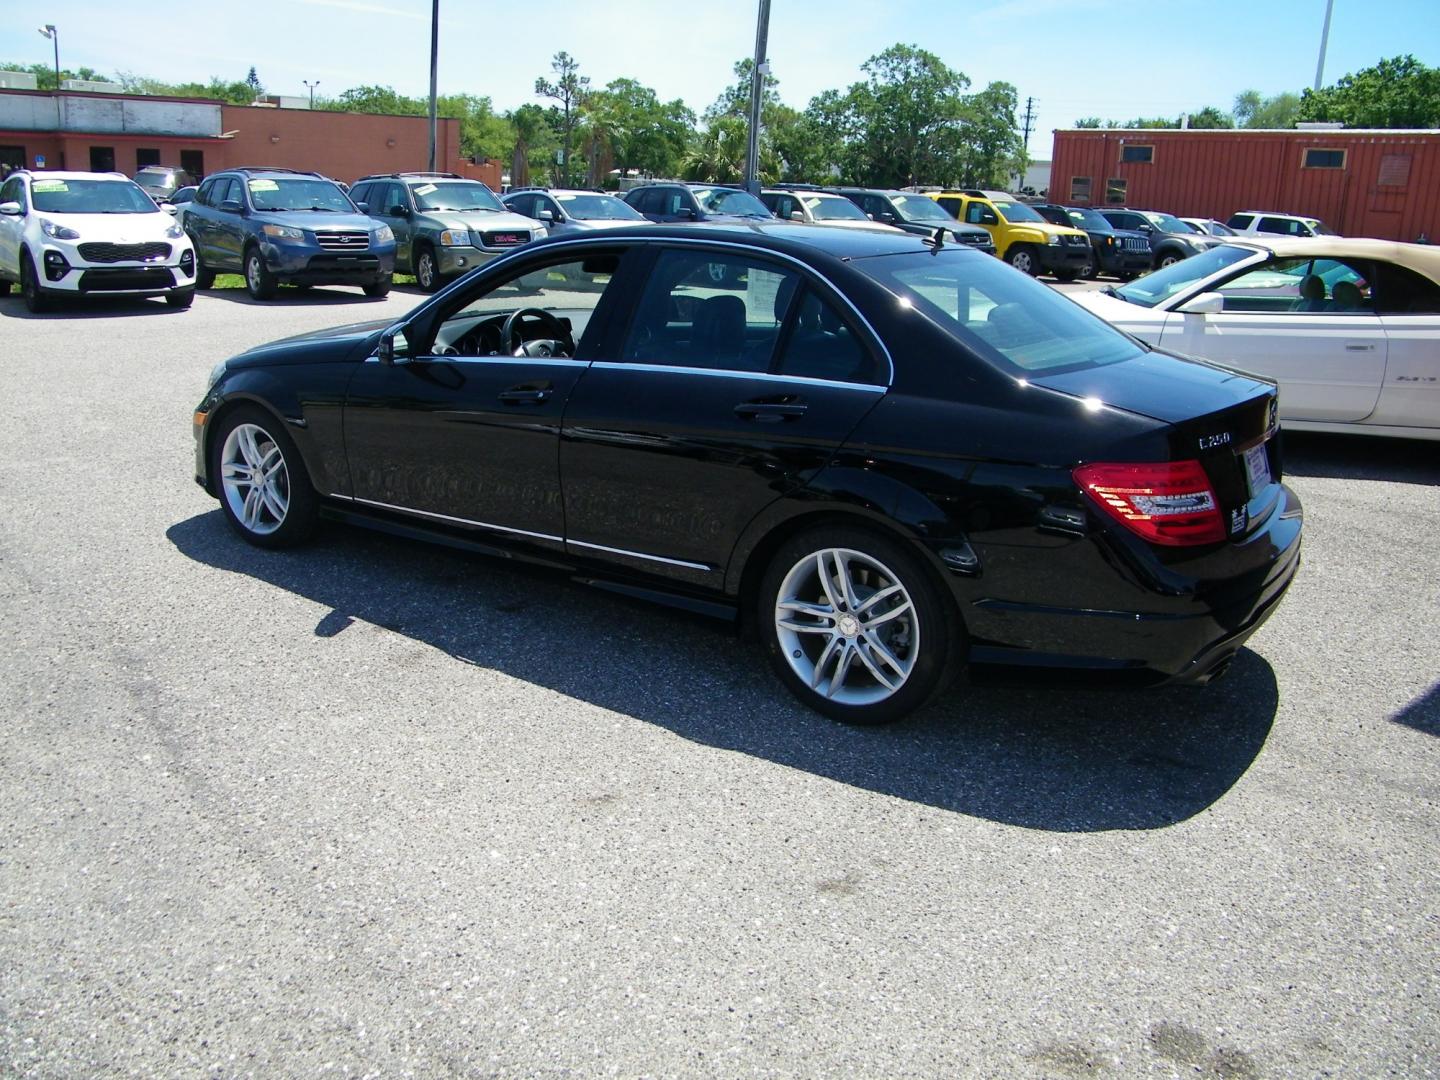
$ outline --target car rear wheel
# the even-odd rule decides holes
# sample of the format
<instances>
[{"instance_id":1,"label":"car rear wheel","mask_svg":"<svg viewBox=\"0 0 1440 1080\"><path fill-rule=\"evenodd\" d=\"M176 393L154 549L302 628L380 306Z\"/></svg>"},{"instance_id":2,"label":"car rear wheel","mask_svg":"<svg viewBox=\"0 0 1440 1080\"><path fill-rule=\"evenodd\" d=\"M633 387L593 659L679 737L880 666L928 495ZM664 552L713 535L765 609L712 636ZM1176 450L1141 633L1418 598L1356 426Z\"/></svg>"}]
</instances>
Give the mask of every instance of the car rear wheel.
<instances>
[{"instance_id":1,"label":"car rear wheel","mask_svg":"<svg viewBox=\"0 0 1440 1080\"><path fill-rule=\"evenodd\" d=\"M1079 276L1086 280L1093 280L1099 277L1100 271L1100 261L1096 252L1092 249L1086 261L1082 266L1079 272Z\"/></svg>"},{"instance_id":2,"label":"car rear wheel","mask_svg":"<svg viewBox=\"0 0 1440 1080\"><path fill-rule=\"evenodd\" d=\"M270 272L260 251L252 247L246 254L244 266L247 291L251 297L257 300L269 300L275 295L277 284L275 276Z\"/></svg>"},{"instance_id":3,"label":"car rear wheel","mask_svg":"<svg viewBox=\"0 0 1440 1080\"><path fill-rule=\"evenodd\" d=\"M427 245L419 245L414 258L415 273L417 284L424 292L431 293L437 291L440 286L440 277L436 257L432 248Z\"/></svg>"},{"instance_id":4,"label":"car rear wheel","mask_svg":"<svg viewBox=\"0 0 1440 1080\"><path fill-rule=\"evenodd\" d=\"M282 547L300 543L313 533L318 514L318 502L297 447L274 417L255 408L241 408L223 418L212 442L210 470L218 487L222 509L229 523L247 542L264 547Z\"/></svg>"},{"instance_id":5,"label":"car rear wheel","mask_svg":"<svg viewBox=\"0 0 1440 1080\"><path fill-rule=\"evenodd\" d=\"M1014 245L1007 255L1007 260L1011 266L1020 271L1029 275L1034 276L1038 273L1039 267L1038 261L1032 249L1028 245Z\"/></svg>"},{"instance_id":6,"label":"car rear wheel","mask_svg":"<svg viewBox=\"0 0 1440 1080\"><path fill-rule=\"evenodd\" d=\"M382 298L388 295L391 290L393 279L391 275L386 275L385 277L371 284L365 285L363 288L365 295L372 298Z\"/></svg>"},{"instance_id":7,"label":"car rear wheel","mask_svg":"<svg viewBox=\"0 0 1440 1080\"><path fill-rule=\"evenodd\" d=\"M28 310L32 313L42 313L51 309L52 303L39 282L39 276L32 256L27 252L23 252L21 259L21 278L20 289Z\"/></svg>"},{"instance_id":8,"label":"car rear wheel","mask_svg":"<svg viewBox=\"0 0 1440 1080\"><path fill-rule=\"evenodd\" d=\"M932 700L954 673L959 631L955 619L919 559L894 540L866 530L844 527L806 532L783 544L767 570L759 592L759 615L767 653L780 679L806 705L836 720L857 725L891 722Z\"/></svg>"}]
</instances>

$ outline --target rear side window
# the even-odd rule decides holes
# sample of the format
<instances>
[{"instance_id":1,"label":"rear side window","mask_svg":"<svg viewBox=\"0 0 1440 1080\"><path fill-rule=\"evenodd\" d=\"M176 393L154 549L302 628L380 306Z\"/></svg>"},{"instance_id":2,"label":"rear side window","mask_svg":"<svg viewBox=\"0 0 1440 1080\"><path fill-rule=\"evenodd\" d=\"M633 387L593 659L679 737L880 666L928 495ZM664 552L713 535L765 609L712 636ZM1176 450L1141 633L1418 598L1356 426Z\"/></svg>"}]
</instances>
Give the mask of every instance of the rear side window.
<instances>
[{"instance_id":1,"label":"rear side window","mask_svg":"<svg viewBox=\"0 0 1440 1080\"><path fill-rule=\"evenodd\" d=\"M911 254L857 259L851 264L899 296L902 304L919 310L973 352L1017 376L1065 370L1080 370L1133 358L1143 352L1137 344L1052 289L994 259L975 257L972 253L944 250L931 254Z\"/></svg>"},{"instance_id":2,"label":"rear side window","mask_svg":"<svg viewBox=\"0 0 1440 1080\"><path fill-rule=\"evenodd\" d=\"M1274 217L1261 217L1258 227L1259 232L1274 233L1289 236L1312 236L1311 230L1302 222L1297 220Z\"/></svg>"},{"instance_id":3,"label":"rear side window","mask_svg":"<svg viewBox=\"0 0 1440 1080\"><path fill-rule=\"evenodd\" d=\"M1368 265L1351 264L1329 259L1287 258L1271 260L1247 271L1219 286L1216 290L1224 296L1224 311L1267 315L1322 314L1373 315Z\"/></svg>"},{"instance_id":4,"label":"rear side window","mask_svg":"<svg viewBox=\"0 0 1440 1080\"><path fill-rule=\"evenodd\" d=\"M1254 215L1246 214L1233 214L1226 223L1231 229L1244 230L1248 228L1254 219Z\"/></svg>"},{"instance_id":5,"label":"rear side window","mask_svg":"<svg viewBox=\"0 0 1440 1080\"><path fill-rule=\"evenodd\" d=\"M1387 263L1378 263L1376 269L1378 292L1377 308L1381 314L1440 314L1440 285L1433 281L1407 268Z\"/></svg>"}]
</instances>

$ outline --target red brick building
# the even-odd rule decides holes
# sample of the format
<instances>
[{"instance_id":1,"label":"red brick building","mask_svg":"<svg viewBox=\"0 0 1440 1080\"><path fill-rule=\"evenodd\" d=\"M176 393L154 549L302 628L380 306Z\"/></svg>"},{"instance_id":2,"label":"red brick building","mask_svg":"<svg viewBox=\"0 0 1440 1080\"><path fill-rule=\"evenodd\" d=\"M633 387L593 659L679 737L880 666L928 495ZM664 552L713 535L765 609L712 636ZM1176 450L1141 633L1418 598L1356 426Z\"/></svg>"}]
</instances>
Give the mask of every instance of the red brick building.
<instances>
[{"instance_id":1,"label":"red brick building","mask_svg":"<svg viewBox=\"0 0 1440 1080\"><path fill-rule=\"evenodd\" d=\"M1440 242L1440 130L1186 130L1078 129L1055 131L1049 197L1074 205L1123 205L1225 221L1233 212L1256 209L1318 217L1342 234L1412 241L1423 235Z\"/></svg>"},{"instance_id":2,"label":"red brick building","mask_svg":"<svg viewBox=\"0 0 1440 1080\"><path fill-rule=\"evenodd\" d=\"M178 165L199 176L237 165L264 165L316 171L349 182L368 173L426 169L428 162L429 128L428 117L329 112L265 106L234 106L208 100L66 92L0 91L0 162L38 168L133 172L150 164ZM480 179L499 190L500 166L470 164L460 157L459 120L440 119L437 134L437 168Z\"/></svg>"}]
</instances>

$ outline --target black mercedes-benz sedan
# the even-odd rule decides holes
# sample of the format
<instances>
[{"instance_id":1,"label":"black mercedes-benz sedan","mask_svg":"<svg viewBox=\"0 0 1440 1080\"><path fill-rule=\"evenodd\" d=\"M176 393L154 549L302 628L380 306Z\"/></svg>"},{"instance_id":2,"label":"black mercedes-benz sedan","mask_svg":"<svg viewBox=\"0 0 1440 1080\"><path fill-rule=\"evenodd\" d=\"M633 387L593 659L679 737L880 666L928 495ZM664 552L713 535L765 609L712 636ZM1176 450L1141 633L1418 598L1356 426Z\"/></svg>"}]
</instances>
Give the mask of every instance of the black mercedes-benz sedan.
<instances>
[{"instance_id":1,"label":"black mercedes-benz sedan","mask_svg":"<svg viewBox=\"0 0 1440 1080\"><path fill-rule=\"evenodd\" d=\"M341 327L256 348L218 365L194 417L197 477L244 540L273 548L305 540L322 516L554 566L590 583L727 617L756 629L780 679L809 706L844 722L888 722L931 700L967 665L1065 667L1141 682L1208 681L1274 609L1299 566L1301 504L1281 480L1274 385L1224 369L1164 354L1116 331L1044 285L981 253L917 236L779 223L646 227L532 243L458 280L397 323Z\"/></svg>"}]
</instances>

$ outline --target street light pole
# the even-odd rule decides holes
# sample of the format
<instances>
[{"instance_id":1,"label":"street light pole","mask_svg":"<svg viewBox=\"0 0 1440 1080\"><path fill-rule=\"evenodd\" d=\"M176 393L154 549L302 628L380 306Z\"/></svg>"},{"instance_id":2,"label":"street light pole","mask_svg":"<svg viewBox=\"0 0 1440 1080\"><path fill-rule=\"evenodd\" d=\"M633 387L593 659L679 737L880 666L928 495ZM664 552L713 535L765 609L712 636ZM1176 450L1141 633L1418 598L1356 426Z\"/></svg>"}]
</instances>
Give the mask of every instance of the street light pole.
<instances>
[{"instance_id":1,"label":"street light pole","mask_svg":"<svg viewBox=\"0 0 1440 1080\"><path fill-rule=\"evenodd\" d=\"M1323 73L1328 43L1334 0L1327 0L1325 16L1323 26L1314 86L1314 91L1318 93L1321 89L1323 81Z\"/></svg>"},{"instance_id":2,"label":"street light pole","mask_svg":"<svg viewBox=\"0 0 1440 1080\"><path fill-rule=\"evenodd\" d=\"M312 111L314 107L314 97L315 89L320 83L320 79L312 83L308 80L302 80L302 83L307 86L309 93L309 106Z\"/></svg>"},{"instance_id":3,"label":"street light pole","mask_svg":"<svg viewBox=\"0 0 1440 1080\"><path fill-rule=\"evenodd\" d=\"M767 49L770 0L759 0L754 65L752 80L744 187L753 195L759 196L761 188L759 180L759 141L764 84L768 72Z\"/></svg>"},{"instance_id":4,"label":"street light pole","mask_svg":"<svg viewBox=\"0 0 1440 1080\"><path fill-rule=\"evenodd\" d=\"M438 24L439 0L432 0L432 23L430 69L429 126L429 142L428 169L432 172L437 171L437 136L438 132L437 105L438 49Z\"/></svg>"},{"instance_id":5,"label":"street light pole","mask_svg":"<svg viewBox=\"0 0 1440 1080\"><path fill-rule=\"evenodd\" d=\"M56 93L61 89L60 66L58 55L58 30L54 24L46 24L37 31L43 36L52 39L54 46L54 63L56 79Z\"/></svg>"}]
</instances>

